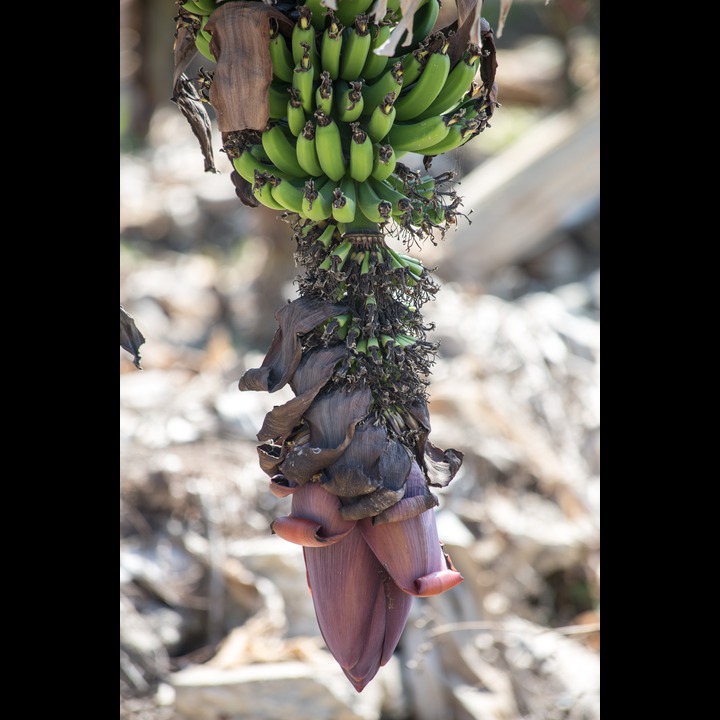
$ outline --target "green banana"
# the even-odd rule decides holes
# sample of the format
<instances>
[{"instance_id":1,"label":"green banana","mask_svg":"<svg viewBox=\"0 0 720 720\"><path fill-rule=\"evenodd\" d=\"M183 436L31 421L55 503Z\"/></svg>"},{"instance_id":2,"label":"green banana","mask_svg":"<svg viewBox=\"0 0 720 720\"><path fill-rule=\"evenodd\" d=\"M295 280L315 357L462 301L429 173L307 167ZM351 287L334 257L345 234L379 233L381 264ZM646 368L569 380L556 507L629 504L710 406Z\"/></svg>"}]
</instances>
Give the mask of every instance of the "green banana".
<instances>
[{"instance_id":1,"label":"green banana","mask_svg":"<svg viewBox=\"0 0 720 720\"><path fill-rule=\"evenodd\" d=\"M430 53L424 68L418 80L403 92L402 91L395 104L397 113L396 118L399 122L415 118L425 111L433 102L443 87L449 74L451 61L447 52L449 44L446 39L437 50Z\"/></svg>"},{"instance_id":2,"label":"green banana","mask_svg":"<svg viewBox=\"0 0 720 720\"><path fill-rule=\"evenodd\" d=\"M275 182L271 187L271 193L274 200L282 205L286 210L299 214L302 218L306 218L302 209L302 200L304 196L304 183L299 181L282 178L276 178Z\"/></svg>"},{"instance_id":3,"label":"green banana","mask_svg":"<svg viewBox=\"0 0 720 720\"><path fill-rule=\"evenodd\" d=\"M381 20L379 24L370 24L371 41L366 60L361 72L361 76L365 82L371 81L382 73L388 65L389 57L382 55L378 55L375 51L387 41L394 25L389 21Z\"/></svg>"},{"instance_id":4,"label":"green banana","mask_svg":"<svg viewBox=\"0 0 720 720\"><path fill-rule=\"evenodd\" d=\"M464 118L450 126L447 136L435 144L422 149L422 154L426 156L436 156L450 151L462 146L479 132L480 121L473 118L466 120Z\"/></svg>"},{"instance_id":5,"label":"green banana","mask_svg":"<svg viewBox=\"0 0 720 720\"><path fill-rule=\"evenodd\" d=\"M412 32L412 39L409 45L405 46L404 42L407 38L407 34L403 35L398 44L400 46L406 47L409 52L417 48L432 31L438 19L441 7L439 0L426 0L416 11L413 17Z\"/></svg>"},{"instance_id":6,"label":"green banana","mask_svg":"<svg viewBox=\"0 0 720 720\"><path fill-rule=\"evenodd\" d=\"M450 115L434 116L418 122L401 123L395 122L388 134L388 141L393 147L396 153L401 152L422 152L426 147L430 147L443 140L449 132L450 125L453 121Z\"/></svg>"},{"instance_id":7,"label":"green banana","mask_svg":"<svg viewBox=\"0 0 720 720\"><path fill-rule=\"evenodd\" d=\"M312 177L306 181L301 207L303 212L308 218L314 222L318 222L330 218L332 214L334 194L333 195L334 181L329 178L323 178L317 181Z\"/></svg>"},{"instance_id":8,"label":"green banana","mask_svg":"<svg viewBox=\"0 0 720 720\"><path fill-rule=\"evenodd\" d=\"M321 0L304 0L304 4L311 12L311 23L316 31L321 31L325 28L326 16L330 9L322 4Z\"/></svg>"},{"instance_id":9,"label":"green banana","mask_svg":"<svg viewBox=\"0 0 720 720\"><path fill-rule=\"evenodd\" d=\"M470 89L479 65L480 49L478 45L469 42L466 51L451 70L442 88L433 102L428 106L426 110L416 115L416 119L423 119L432 115L439 115L450 111L460 104Z\"/></svg>"},{"instance_id":10,"label":"green banana","mask_svg":"<svg viewBox=\"0 0 720 720\"><path fill-rule=\"evenodd\" d=\"M396 99L401 92L404 82L404 71L401 61L396 61L372 84L364 84L363 88L364 108L364 113L369 114L380 104L388 93L395 92Z\"/></svg>"},{"instance_id":11,"label":"green banana","mask_svg":"<svg viewBox=\"0 0 720 720\"><path fill-rule=\"evenodd\" d=\"M387 179L394 171L396 166L397 158L396 154L392 145L375 143L373 149L373 167L371 173L372 177L381 180Z\"/></svg>"},{"instance_id":12,"label":"green banana","mask_svg":"<svg viewBox=\"0 0 720 720\"><path fill-rule=\"evenodd\" d=\"M196 5L203 14L209 15L217 8L216 0L191 0L192 4Z\"/></svg>"},{"instance_id":13,"label":"green banana","mask_svg":"<svg viewBox=\"0 0 720 720\"><path fill-rule=\"evenodd\" d=\"M345 175L346 165L338 123L332 117L327 115L321 110L316 110L315 115L317 122L315 141L319 161L324 173L334 181L338 181Z\"/></svg>"},{"instance_id":14,"label":"green banana","mask_svg":"<svg viewBox=\"0 0 720 720\"><path fill-rule=\"evenodd\" d=\"M343 25L348 26L352 24L358 14L365 13L375 0L339 0L337 9L334 13Z\"/></svg>"},{"instance_id":15,"label":"green banana","mask_svg":"<svg viewBox=\"0 0 720 720\"><path fill-rule=\"evenodd\" d=\"M352 130L352 135L350 143L349 162L349 171L352 178L361 183L365 181L371 174L373 167L373 144L365 130L362 129L359 122L351 122L350 126Z\"/></svg>"},{"instance_id":16,"label":"green banana","mask_svg":"<svg viewBox=\"0 0 720 720\"><path fill-rule=\"evenodd\" d=\"M346 175L342 180L339 188L334 189L334 196L332 206L332 215L335 220L340 223L352 223L355 219L357 203L357 192L355 182L351 177Z\"/></svg>"},{"instance_id":17,"label":"green banana","mask_svg":"<svg viewBox=\"0 0 720 720\"><path fill-rule=\"evenodd\" d=\"M348 82L340 80L338 87L338 93L336 99L336 116L340 121L350 123L357 120L362 113L364 106L364 98L362 94L362 90L363 84L362 80Z\"/></svg>"},{"instance_id":18,"label":"green banana","mask_svg":"<svg viewBox=\"0 0 720 720\"><path fill-rule=\"evenodd\" d=\"M273 164L286 174L297 177L304 177L306 174L305 170L300 166L297 160L294 138L291 141L286 134L282 126L278 124L268 125L268 127L261 136L263 148Z\"/></svg>"},{"instance_id":19,"label":"green banana","mask_svg":"<svg viewBox=\"0 0 720 720\"><path fill-rule=\"evenodd\" d=\"M424 68L427 59L428 51L423 45L414 50L406 53L402 59L404 77L404 81L408 86L413 83L418 79Z\"/></svg>"},{"instance_id":20,"label":"green banana","mask_svg":"<svg viewBox=\"0 0 720 720\"><path fill-rule=\"evenodd\" d=\"M372 112L367 120L366 127L367 132L370 138L374 142L378 142L382 140L386 137L393 126L395 121L396 113L394 106L395 92L390 92L385 96L383 100Z\"/></svg>"},{"instance_id":21,"label":"green banana","mask_svg":"<svg viewBox=\"0 0 720 720\"><path fill-rule=\"evenodd\" d=\"M305 171L309 176L318 177L325 174L319 162L315 140L315 125L312 120L308 120L303 129L296 139L296 155L298 163Z\"/></svg>"},{"instance_id":22,"label":"green banana","mask_svg":"<svg viewBox=\"0 0 720 720\"><path fill-rule=\"evenodd\" d=\"M240 175L244 179L250 183L255 183L255 172L268 173L284 179L290 177L274 165L264 163L256 157L249 149L245 149L238 155L232 158L232 163L234 168Z\"/></svg>"},{"instance_id":23,"label":"green banana","mask_svg":"<svg viewBox=\"0 0 720 720\"><path fill-rule=\"evenodd\" d=\"M385 223L391 218L392 208L392 203L380 197L369 182L361 182L356 184L357 190L357 198L358 208L365 217L372 222L377 223Z\"/></svg>"},{"instance_id":24,"label":"green banana","mask_svg":"<svg viewBox=\"0 0 720 720\"><path fill-rule=\"evenodd\" d=\"M207 59L216 64L216 59L210 50L209 41L204 33L198 30L195 37L195 44L198 51Z\"/></svg>"},{"instance_id":25,"label":"green banana","mask_svg":"<svg viewBox=\"0 0 720 720\"><path fill-rule=\"evenodd\" d=\"M303 109L307 115L312 113L314 109L315 91L314 84L315 74L307 44L303 43L305 47L301 58L294 69L292 82L292 86L298 91Z\"/></svg>"},{"instance_id":26,"label":"green banana","mask_svg":"<svg viewBox=\"0 0 720 720\"><path fill-rule=\"evenodd\" d=\"M287 104L287 120L290 131L296 138L302 131L306 122L306 117L298 91L294 87L289 87L290 97Z\"/></svg>"},{"instance_id":27,"label":"green banana","mask_svg":"<svg viewBox=\"0 0 720 720\"><path fill-rule=\"evenodd\" d=\"M305 5L301 5L298 9L299 16L292 30L291 37L291 49L294 65L298 64L303 56L304 52L304 44L307 44L311 57L311 61L313 66L318 68L318 73L320 64L316 46L316 31L312 24L312 12L309 7Z\"/></svg>"},{"instance_id":28,"label":"green banana","mask_svg":"<svg viewBox=\"0 0 720 720\"><path fill-rule=\"evenodd\" d=\"M352 27L346 27L342 53L340 59L340 65L339 72L340 78L350 81L358 80L366 61L372 38L369 31L369 19L367 15L359 14L356 18Z\"/></svg>"},{"instance_id":29,"label":"green banana","mask_svg":"<svg viewBox=\"0 0 720 720\"><path fill-rule=\"evenodd\" d=\"M332 114L333 104L333 99L334 93L333 82L328 72L324 70L320 74L320 83L315 92L315 101L316 109L319 108L327 115Z\"/></svg>"},{"instance_id":30,"label":"green banana","mask_svg":"<svg viewBox=\"0 0 720 720\"><path fill-rule=\"evenodd\" d=\"M331 80L337 80L339 77L340 60L344 37L344 27L337 19L334 14L328 13L329 20L329 24L324 31L321 40L320 54L321 58L321 67L330 74Z\"/></svg>"},{"instance_id":31,"label":"green banana","mask_svg":"<svg viewBox=\"0 0 720 720\"><path fill-rule=\"evenodd\" d=\"M274 76L278 79L288 83L292 82L293 70L296 63L293 60L291 51L280 31L280 25L276 18L269 18L270 34L269 49L273 70Z\"/></svg>"},{"instance_id":32,"label":"green banana","mask_svg":"<svg viewBox=\"0 0 720 720\"><path fill-rule=\"evenodd\" d=\"M267 207L274 210L285 210L285 207L274 199L271 192L272 186L276 180L272 175L264 172L260 172L256 170L252 191L253 196L261 203Z\"/></svg>"},{"instance_id":33,"label":"green banana","mask_svg":"<svg viewBox=\"0 0 720 720\"><path fill-rule=\"evenodd\" d=\"M269 87L268 91L269 107L269 116L271 120L281 119L285 117L287 110L289 84L279 82L272 82Z\"/></svg>"},{"instance_id":34,"label":"green banana","mask_svg":"<svg viewBox=\"0 0 720 720\"><path fill-rule=\"evenodd\" d=\"M393 216L400 216L412 209L412 203L410 198L384 180L380 180L370 177L368 181L372 188L379 197L391 203Z\"/></svg>"},{"instance_id":35,"label":"green banana","mask_svg":"<svg viewBox=\"0 0 720 720\"><path fill-rule=\"evenodd\" d=\"M180 6L188 12L199 17L210 14L204 10L195 2L189 0Z\"/></svg>"}]
</instances>

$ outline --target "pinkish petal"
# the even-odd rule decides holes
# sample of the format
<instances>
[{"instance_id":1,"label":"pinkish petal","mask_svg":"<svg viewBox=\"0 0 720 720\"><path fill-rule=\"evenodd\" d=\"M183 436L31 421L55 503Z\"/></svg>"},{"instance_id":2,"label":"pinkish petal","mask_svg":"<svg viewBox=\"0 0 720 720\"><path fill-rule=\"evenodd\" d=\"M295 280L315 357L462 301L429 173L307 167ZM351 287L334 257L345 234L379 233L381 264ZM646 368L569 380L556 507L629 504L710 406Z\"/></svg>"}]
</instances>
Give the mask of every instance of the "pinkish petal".
<instances>
[{"instance_id":1,"label":"pinkish petal","mask_svg":"<svg viewBox=\"0 0 720 720\"><path fill-rule=\"evenodd\" d=\"M272 477L270 481L270 490L273 495L280 498L286 497L296 492L300 486L290 481L282 475L279 474Z\"/></svg>"},{"instance_id":2,"label":"pinkish petal","mask_svg":"<svg viewBox=\"0 0 720 720\"><path fill-rule=\"evenodd\" d=\"M342 519L340 512L340 500L326 491L315 482L302 485L302 490L293 494L291 506L291 516L311 520L323 528L322 535L326 537L345 534L355 526L355 522Z\"/></svg>"},{"instance_id":3,"label":"pinkish petal","mask_svg":"<svg viewBox=\"0 0 720 720\"><path fill-rule=\"evenodd\" d=\"M359 524L362 533L372 550L398 586L404 591L412 595L416 595L430 591L442 592L432 574L448 569L448 564L438 536L435 515L431 509L409 519L374 525L371 519L363 519ZM424 484L423 476L417 464L413 463L408 479L408 494L414 497ZM422 581L419 588L415 582L422 578L429 578ZM452 584L448 583L448 589Z\"/></svg>"},{"instance_id":4,"label":"pinkish petal","mask_svg":"<svg viewBox=\"0 0 720 720\"><path fill-rule=\"evenodd\" d=\"M327 535L322 525L311 520L290 516L275 519L271 524L271 530L284 540L307 547L321 547L334 544L346 537L348 533L352 531L352 527L343 533L332 535Z\"/></svg>"},{"instance_id":5,"label":"pinkish petal","mask_svg":"<svg viewBox=\"0 0 720 720\"><path fill-rule=\"evenodd\" d=\"M440 594L448 590L462 582L464 578L459 572L447 569L431 573L416 580L415 583L417 595L422 596L430 596Z\"/></svg>"}]
</instances>

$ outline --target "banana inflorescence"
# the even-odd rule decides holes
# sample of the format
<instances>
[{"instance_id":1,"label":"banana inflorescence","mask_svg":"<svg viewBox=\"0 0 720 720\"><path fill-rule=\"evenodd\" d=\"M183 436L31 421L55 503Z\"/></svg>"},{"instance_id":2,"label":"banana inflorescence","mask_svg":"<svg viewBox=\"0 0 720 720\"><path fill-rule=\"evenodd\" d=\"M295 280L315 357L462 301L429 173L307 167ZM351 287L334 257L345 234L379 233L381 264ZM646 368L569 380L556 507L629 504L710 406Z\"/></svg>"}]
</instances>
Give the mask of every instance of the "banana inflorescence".
<instances>
[{"instance_id":1,"label":"banana inflorescence","mask_svg":"<svg viewBox=\"0 0 720 720\"><path fill-rule=\"evenodd\" d=\"M274 74L269 90L270 119L265 131L248 136L229 153L236 171L253 185L253 194L260 203L298 215L304 221L375 226L393 222L416 234L453 222L459 202L451 191L437 193L433 179L426 173L421 184L398 159L410 152L431 158L464 145L487 126L489 101L476 79L483 57L479 46L469 42L462 56L453 63L448 52L450 32L434 31L440 7L439 0L423 0L412 19L412 41L405 45L406 35L396 44L396 54L390 57L378 53L402 18L400 3L388 1L386 17L376 17L370 0L338 0L336 11L317 0L308 0L287 14L294 22L291 32L282 33L276 20L269 23L268 48ZM188 17L198 19L194 37L199 52L211 59L209 34L204 28L208 17L218 4L213 0L190 0L180 5Z\"/></svg>"}]
</instances>

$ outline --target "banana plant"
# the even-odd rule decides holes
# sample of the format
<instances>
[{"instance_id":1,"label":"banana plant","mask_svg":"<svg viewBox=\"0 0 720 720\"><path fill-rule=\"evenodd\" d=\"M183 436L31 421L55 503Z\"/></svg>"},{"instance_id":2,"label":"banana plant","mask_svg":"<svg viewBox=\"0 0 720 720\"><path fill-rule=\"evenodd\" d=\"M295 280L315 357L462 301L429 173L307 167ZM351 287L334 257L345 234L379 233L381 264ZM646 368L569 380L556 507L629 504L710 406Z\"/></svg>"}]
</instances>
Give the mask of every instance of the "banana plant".
<instances>
[{"instance_id":1,"label":"banana plant","mask_svg":"<svg viewBox=\"0 0 720 720\"><path fill-rule=\"evenodd\" d=\"M298 282L298 297L276 311L276 334L260 367L250 369L239 379L239 390L273 392L288 384L295 398L269 411L258 434L258 462L275 496L292 496L290 515L274 520L271 530L283 539L303 546L308 581L322 637L355 689L360 693L393 654L407 619L412 597L443 593L463 581L438 538L434 510L439 501L430 488L447 486L462 466L463 452L433 445L428 407L428 380L438 347L427 335L433 328L424 322L421 307L439 291L430 271L409 250L446 233L462 215L453 173L431 174L433 157L462 146L483 132L498 105L494 35L476 0L457 0L458 18L445 27L438 27L440 0L310 0L282 3L193 0L177 6L175 90L179 100L188 83L184 72L196 51L215 63L214 72L202 71L201 97L214 108L238 197L248 206L266 205L290 227L304 275ZM179 103L194 127L206 125L202 103ZM409 165L413 153L424 157L420 169ZM406 251L393 250L392 239L401 240Z\"/></svg>"}]
</instances>

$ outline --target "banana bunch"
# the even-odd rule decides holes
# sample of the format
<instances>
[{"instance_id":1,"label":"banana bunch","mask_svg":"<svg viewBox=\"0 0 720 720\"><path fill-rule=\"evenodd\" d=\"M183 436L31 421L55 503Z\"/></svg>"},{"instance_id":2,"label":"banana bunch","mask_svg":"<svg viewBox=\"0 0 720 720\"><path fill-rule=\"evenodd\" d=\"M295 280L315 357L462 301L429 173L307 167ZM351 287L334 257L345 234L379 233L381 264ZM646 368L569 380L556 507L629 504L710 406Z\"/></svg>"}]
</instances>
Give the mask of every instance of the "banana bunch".
<instances>
[{"instance_id":1,"label":"banana bunch","mask_svg":"<svg viewBox=\"0 0 720 720\"><path fill-rule=\"evenodd\" d=\"M449 39L441 32L432 32L439 15L440 0L425 0L412 18L413 44L396 46L402 53L389 57L377 53L401 20L399 0L388 0L386 17L374 20L370 13L374 0L337 0L337 10L328 9L318 0L308 0L287 14L296 20L290 38L282 34L277 23L269 23L268 47L273 69L273 80L269 90L270 120L264 132L225 149L239 175L250 184L256 200L272 209L297 214L302 222L330 220L340 225L377 227L392 222L412 233L452 221L458 202L437 193L432 178L426 178L421 190L409 188L397 172L398 159L409 152L433 157L461 146L484 129L486 103L476 79L482 52L471 42L454 65L448 54ZM195 40L198 50L209 59L209 33L203 29L210 13L216 6L215 0L190 0L180 6L198 19Z\"/></svg>"}]
</instances>

